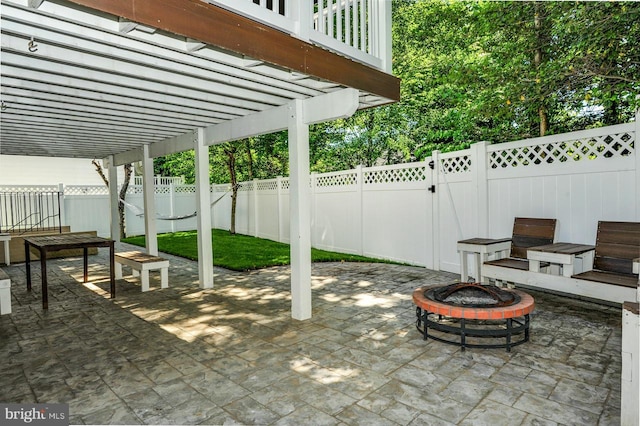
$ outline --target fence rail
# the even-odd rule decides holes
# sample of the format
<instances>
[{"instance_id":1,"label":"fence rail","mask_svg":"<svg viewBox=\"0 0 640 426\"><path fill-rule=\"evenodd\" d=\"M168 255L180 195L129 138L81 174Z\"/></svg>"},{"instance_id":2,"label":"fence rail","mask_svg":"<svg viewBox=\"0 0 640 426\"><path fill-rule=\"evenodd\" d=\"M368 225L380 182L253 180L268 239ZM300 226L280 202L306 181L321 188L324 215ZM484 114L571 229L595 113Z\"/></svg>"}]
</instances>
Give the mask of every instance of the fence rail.
<instances>
[{"instance_id":1,"label":"fence rail","mask_svg":"<svg viewBox=\"0 0 640 426\"><path fill-rule=\"evenodd\" d=\"M49 191L33 190L29 191L23 190L8 192L0 192L0 232L6 233L21 234L34 231L55 230L60 233L62 228L61 217L61 205L62 193L58 191Z\"/></svg>"}]
</instances>

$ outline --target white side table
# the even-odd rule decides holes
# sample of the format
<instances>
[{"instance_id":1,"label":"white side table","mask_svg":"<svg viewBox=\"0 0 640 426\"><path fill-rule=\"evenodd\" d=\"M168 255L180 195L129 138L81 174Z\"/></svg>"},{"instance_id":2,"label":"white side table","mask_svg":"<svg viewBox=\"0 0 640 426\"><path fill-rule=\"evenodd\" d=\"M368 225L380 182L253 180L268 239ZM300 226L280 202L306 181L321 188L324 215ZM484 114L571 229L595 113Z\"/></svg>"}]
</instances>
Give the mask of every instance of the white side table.
<instances>
[{"instance_id":1,"label":"white side table","mask_svg":"<svg viewBox=\"0 0 640 426\"><path fill-rule=\"evenodd\" d=\"M4 253L5 263L8 267L10 264L10 254L9 243L11 239L11 235L7 233L0 233L0 239L4 244Z\"/></svg>"},{"instance_id":2,"label":"white side table","mask_svg":"<svg viewBox=\"0 0 640 426\"><path fill-rule=\"evenodd\" d=\"M593 264L594 251L595 247L591 245L586 245L561 242L547 245L532 247L527 250L527 258L529 261L529 270L532 272L540 272L540 262L548 262L562 267L562 275L569 278L575 274L575 258L582 258L583 264Z\"/></svg>"},{"instance_id":3,"label":"white side table","mask_svg":"<svg viewBox=\"0 0 640 426\"><path fill-rule=\"evenodd\" d=\"M482 266L491 254L497 259L508 256L508 252L511 247L511 238L496 239L478 238L471 239L463 240L457 242L457 249L460 253L461 269L461 282L468 282L468 268L467 255L474 255L475 261L475 276L476 282L482 283L486 282L482 273Z\"/></svg>"}]
</instances>

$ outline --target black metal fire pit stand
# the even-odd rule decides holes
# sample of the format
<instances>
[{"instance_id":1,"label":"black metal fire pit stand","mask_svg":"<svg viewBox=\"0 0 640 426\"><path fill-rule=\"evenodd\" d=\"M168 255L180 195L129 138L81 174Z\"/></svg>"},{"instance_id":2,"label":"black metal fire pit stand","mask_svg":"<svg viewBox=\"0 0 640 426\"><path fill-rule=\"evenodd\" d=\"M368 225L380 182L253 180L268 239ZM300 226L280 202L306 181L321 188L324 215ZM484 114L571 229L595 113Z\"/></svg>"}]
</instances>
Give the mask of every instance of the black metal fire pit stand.
<instances>
[{"instance_id":1,"label":"black metal fire pit stand","mask_svg":"<svg viewBox=\"0 0 640 426\"><path fill-rule=\"evenodd\" d=\"M460 346L463 352L467 348L506 348L507 352L510 352L512 347L522 344L529 341L529 330L530 320L529 313L523 316L523 321L513 318L508 318L504 320L482 320L482 324L484 328L468 328L465 318L450 318L459 321L459 326L450 325L442 322L444 316L431 313L417 306L416 311L417 318L416 323L416 328L423 336L424 340L430 338L437 341L449 344ZM486 344L468 343L466 337L491 338L505 338L505 343ZM460 336L460 341L445 339L428 333L429 328L439 331ZM523 334L522 340L512 341L512 337L520 335ZM429 316L437 316L438 320L430 319Z\"/></svg>"}]
</instances>

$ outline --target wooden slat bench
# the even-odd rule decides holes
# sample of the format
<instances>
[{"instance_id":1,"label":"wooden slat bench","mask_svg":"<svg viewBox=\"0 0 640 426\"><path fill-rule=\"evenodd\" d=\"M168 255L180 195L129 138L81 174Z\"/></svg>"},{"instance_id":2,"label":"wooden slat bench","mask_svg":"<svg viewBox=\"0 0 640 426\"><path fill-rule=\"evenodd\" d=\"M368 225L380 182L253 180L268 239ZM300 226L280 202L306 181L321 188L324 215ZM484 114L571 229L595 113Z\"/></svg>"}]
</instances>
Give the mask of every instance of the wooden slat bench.
<instances>
[{"instance_id":1,"label":"wooden slat bench","mask_svg":"<svg viewBox=\"0 0 640 426\"><path fill-rule=\"evenodd\" d=\"M4 270L0 269L0 315L11 314L12 311L11 306L11 281L8 275Z\"/></svg>"},{"instance_id":2,"label":"wooden slat bench","mask_svg":"<svg viewBox=\"0 0 640 426\"><path fill-rule=\"evenodd\" d=\"M137 251L115 253L115 272L117 280L122 278L122 264L131 267L133 276L141 275L142 292L149 291L149 271L159 269L161 277L161 288L168 288L168 276L169 260L164 258Z\"/></svg>"},{"instance_id":3,"label":"wooden slat bench","mask_svg":"<svg viewBox=\"0 0 640 426\"><path fill-rule=\"evenodd\" d=\"M638 273L640 266L638 259L640 255L640 223L632 222L601 222L598 225L593 265L591 270L569 276L556 275L524 270L501 267L485 264L485 274L489 276L498 277L520 285L544 289L567 294L621 304L627 301L633 302L640 301L640 279Z\"/></svg>"},{"instance_id":4,"label":"wooden slat bench","mask_svg":"<svg viewBox=\"0 0 640 426\"><path fill-rule=\"evenodd\" d=\"M527 259L527 249L531 247L544 245L553 243L555 239L556 227L557 219L535 218L527 218L515 217L514 223L509 257L485 262L482 267L483 272L483 276L500 281L514 282L513 281L509 270L513 269L523 271L529 271L529 262ZM544 263L539 266L544 267L549 265Z\"/></svg>"},{"instance_id":5,"label":"wooden slat bench","mask_svg":"<svg viewBox=\"0 0 640 426\"><path fill-rule=\"evenodd\" d=\"M634 272L634 260L640 256L640 222L612 222L600 221L598 225L594 261L592 270L571 276L574 278L625 287L637 288L639 283L638 273Z\"/></svg>"}]
</instances>

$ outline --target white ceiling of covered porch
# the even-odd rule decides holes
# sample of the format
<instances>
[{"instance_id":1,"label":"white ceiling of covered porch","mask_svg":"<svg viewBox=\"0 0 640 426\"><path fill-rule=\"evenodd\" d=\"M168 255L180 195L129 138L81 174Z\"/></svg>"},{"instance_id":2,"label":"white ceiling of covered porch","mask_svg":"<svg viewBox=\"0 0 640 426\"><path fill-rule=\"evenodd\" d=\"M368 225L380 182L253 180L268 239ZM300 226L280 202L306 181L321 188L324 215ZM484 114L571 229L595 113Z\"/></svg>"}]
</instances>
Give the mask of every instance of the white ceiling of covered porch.
<instances>
[{"instance_id":1,"label":"white ceiling of covered porch","mask_svg":"<svg viewBox=\"0 0 640 426\"><path fill-rule=\"evenodd\" d=\"M285 105L296 99L307 99L340 90L345 86L263 62L181 36L159 30L65 1L2 1L1 112L0 154L88 158L104 158L183 135L192 131ZM360 108L391 102L387 99L360 90Z\"/></svg>"}]
</instances>

